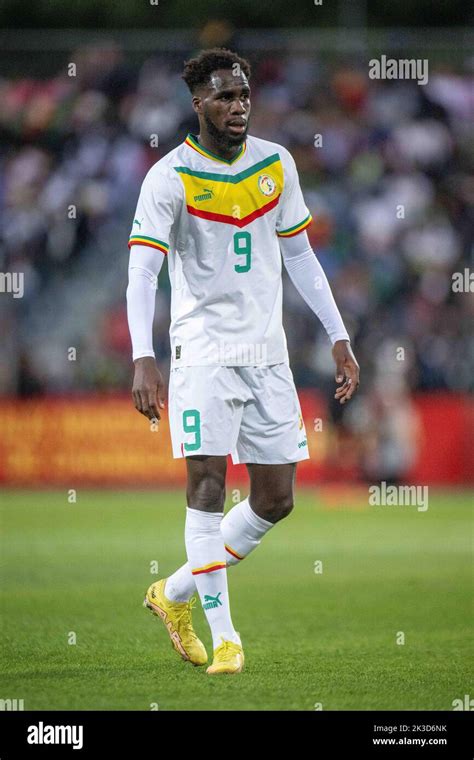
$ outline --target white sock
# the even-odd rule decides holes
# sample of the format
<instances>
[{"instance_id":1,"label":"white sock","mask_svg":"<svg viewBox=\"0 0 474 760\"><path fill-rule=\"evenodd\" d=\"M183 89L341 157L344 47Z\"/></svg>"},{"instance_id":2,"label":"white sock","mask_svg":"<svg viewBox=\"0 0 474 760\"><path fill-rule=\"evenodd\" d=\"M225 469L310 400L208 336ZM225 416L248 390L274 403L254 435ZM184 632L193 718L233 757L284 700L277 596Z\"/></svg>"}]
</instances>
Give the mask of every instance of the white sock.
<instances>
[{"instance_id":1,"label":"white sock","mask_svg":"<svg viewBox=\"0 0 474 760\"><path fill-rule=\"evenodd\" d=\"M220 529L224 540L226 551L226 563L227 567L237 564L259 545L262 537L275 524L265 520L256 514L252 509L247 498L230 510L221 520ZM185 563L167 579L165 591L169 601L187 602L196 590L195 578L191 572L189 563Z\"/></svg>"},{"instance_id":2,"label":"white sock","mask_svg":"<svg viewBox=\"0 0 474 760\"><path fill-rule=\"evenodd\" d=\"M274 524L260 517L252 510L248 497L230 510L222 520L221 529L226 549L226 560L228 566L237 564L259 545L262 537L272 528Z\"/></svg>"},{"instance_id":3,"label":"white sock","mask_svg":"<svg viewBox=\"0 0 474 760\"><path fill-rule=\"evenodd\" d=\"M231 619L227 581L226 552L220 528L223 513L207 512L186 507L185 540L188 561L205 614L212 633L213 643L213 649L217 648L223 639L241 643L239 635L235 630Z\"/></svg>"}]
</instances>

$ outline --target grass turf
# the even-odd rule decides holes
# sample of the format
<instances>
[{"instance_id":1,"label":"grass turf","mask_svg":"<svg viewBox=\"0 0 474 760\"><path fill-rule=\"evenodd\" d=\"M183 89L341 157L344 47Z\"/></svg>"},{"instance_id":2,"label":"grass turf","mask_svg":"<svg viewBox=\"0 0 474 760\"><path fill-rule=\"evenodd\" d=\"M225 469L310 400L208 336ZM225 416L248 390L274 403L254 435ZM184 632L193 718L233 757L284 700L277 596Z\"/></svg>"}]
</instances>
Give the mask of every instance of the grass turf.
<instances>
[{"instance_id":1,"label":"grass turf","mask_svg":"<svg viewBox=\"0 0 474 760\"><path fill-rule=\"evenodd\" d=\"M351 507L327 508L320 492L299 490L294 512L271 530L255 553L228 572L233 621L242 638L246 659L244 672L236 677L214 677L180 660L172 649L164 625L141 606L145 590L152 580L168 575L184 561L184 496L182 492L116 492L79 491L76 505L67 502L67 492L2 492L2 698L23 699L26 710L148 710L155 704L161 710L313 710L318 702L324 710L452 710L452 701L472 692L469 639L472 583L470 559L471 493L431 490L428 511L419 513L416 507L368 507L366 493L351 499ZM211 637L200 605L194 611L195 627L211 654ZM151 561L159 561L159 575L150 574ZM317 560L322 562L322 573L313 572ZM405 644L397 644L398 633L405 634ZM77 644L67 643L72 631Z\"/></svg>"}]
</instances>

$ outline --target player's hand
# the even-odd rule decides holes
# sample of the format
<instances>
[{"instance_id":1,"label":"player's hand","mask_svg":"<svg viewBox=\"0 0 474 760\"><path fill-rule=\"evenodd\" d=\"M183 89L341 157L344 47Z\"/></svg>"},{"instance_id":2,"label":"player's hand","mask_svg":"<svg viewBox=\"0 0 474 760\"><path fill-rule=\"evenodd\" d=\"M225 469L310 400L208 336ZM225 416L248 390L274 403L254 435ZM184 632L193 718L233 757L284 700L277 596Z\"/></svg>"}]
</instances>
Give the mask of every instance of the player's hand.
<instances>
[{"instance_id":1,"label":"player's hand","mask_svg":"<svg viewBox=\"0 0 474 760\"><path fill-rule=\"evenodd\" d=\"M154 357L144 357L135 360L135 370L132 391L132 395L136 409L150 420L161 419L159 408L164 409L165 405L164 398L164 384L162 375L158 368Z\"/></svg>"},{"instance_id":2,"label":"player's hand","mask_svg":"<svg viewBox=\"0 0 474 760\"><path fill-rule=\"evenodd\" d=\"M351 399L359 385L359 378L360 368L354 355L349 341L345 340L336 341L332 349L332 353L336 366L336 373L335 378L337 383L343 383L337 389L334 397L342 404Z\"/></svg>"}]
</instances>

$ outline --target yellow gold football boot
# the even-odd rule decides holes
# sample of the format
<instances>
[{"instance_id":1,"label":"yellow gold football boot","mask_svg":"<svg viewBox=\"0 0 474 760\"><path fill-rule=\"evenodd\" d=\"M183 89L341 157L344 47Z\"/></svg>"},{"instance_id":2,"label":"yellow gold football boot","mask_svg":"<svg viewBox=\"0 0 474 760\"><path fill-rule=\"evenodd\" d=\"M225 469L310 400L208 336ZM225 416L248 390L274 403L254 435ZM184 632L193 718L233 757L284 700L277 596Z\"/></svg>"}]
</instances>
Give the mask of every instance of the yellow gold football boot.
<instances>
[{"instance_id":1,"label":"yellow gold football boot","mask_svg":"<svg viewBox=\"0 0 474 760\"><path fill-rule=\"evenodd\" d=\"M224 640L222 636L222 643L214 650L213 664L206 669L207 674L236 674L242 671L244 663L244 655L242 645L228 640Z\"/></svg>"},{"instance_id":2,"label":"yellow gold football boot","mask_svg":"<svg viewBox=\"0 0 474 760\"><path fill-rule=\"evenodd\" d=\"M205 648L193 629L191 612L196 602L196 597L192 597L188 602L176 602L168 600L165 595L166 579L161 579L150 586L146 593L143 605L151 610L153 614L161 618L169 634L173 648L184 660L189 661L195 665L204 665L209 659Z\"/></svg>"}]
</instances>

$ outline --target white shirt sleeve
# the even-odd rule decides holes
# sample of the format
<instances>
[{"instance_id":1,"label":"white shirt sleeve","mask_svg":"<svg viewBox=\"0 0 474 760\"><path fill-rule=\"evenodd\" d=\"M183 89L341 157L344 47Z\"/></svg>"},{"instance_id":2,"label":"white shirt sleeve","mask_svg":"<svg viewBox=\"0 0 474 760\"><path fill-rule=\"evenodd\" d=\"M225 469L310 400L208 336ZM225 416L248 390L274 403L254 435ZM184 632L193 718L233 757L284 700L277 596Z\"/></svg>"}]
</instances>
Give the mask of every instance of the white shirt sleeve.
<instances>
[{"instance_id":1,"label":"white shirt sleeve","mask_svg":"<svg viewBox=\"0 0 474 760\"><path fill-rule=\"evenodd\" d=\"M158 276L165 257L169 253L172 240L173 227L183 199L182 183L174 171L159 162L150 169L143 181L133 221L128 246L130 250L127 295L127 314L133 352L133 360L147 356L154 356L152 334Z\"/></svg>"},{"instance_id":2,"label":"white shirt sleeve","mask_svg":"<svg viewBox=\"0 0 474 760\"><path fill-rule=\"evenodd\" d=\"M152 337L156 293L158 277L165 257L164 253L150 247L135 244L130 252L128 275L128 285L126 294L128 323L132 344L133 360L147 356L155 356Z\"/></svg>"},{"instance_id":3,"label":"white shirt sleeve","mask_svg":"<svg viewBox=\"0 0 474 760\"><path fill-rule=\"evenodd\" d=\"M280 246L285 266L292 281L298 291L307 304L321 321L333 345L337 340L350 340L332 293L328 280L311 246L306 231L293 237L280 239Z\"/></svg>"},{"instance_id":4,"label":"white shirt sleeve","mask_svg":"<svg viewBox=\"0 0 474 760\"><path fill-rule=\"evenodd\" d=\"M146 246L167 255L170 248L173 226L183 200L183 186L176 172L159 162L149 170L143 181L132 225L128 246L130 248L134 245Z\"/></svg>"},{"instance_id":5,"label":"white shirt sleeve","mask_svg":"<svg viewBox=\"0 0 474 760\"><path fill-rule=\"evenodd\" d=\"M295 162L290 153L285 149L281 147L280 151L284 172L284 186L278 206L279 210L276 225L276 229L277 235L281 238L292 237L308 227L312 220L311 215L305 203L299 181L298 174Z\"/></svg>"}]
</instances>

